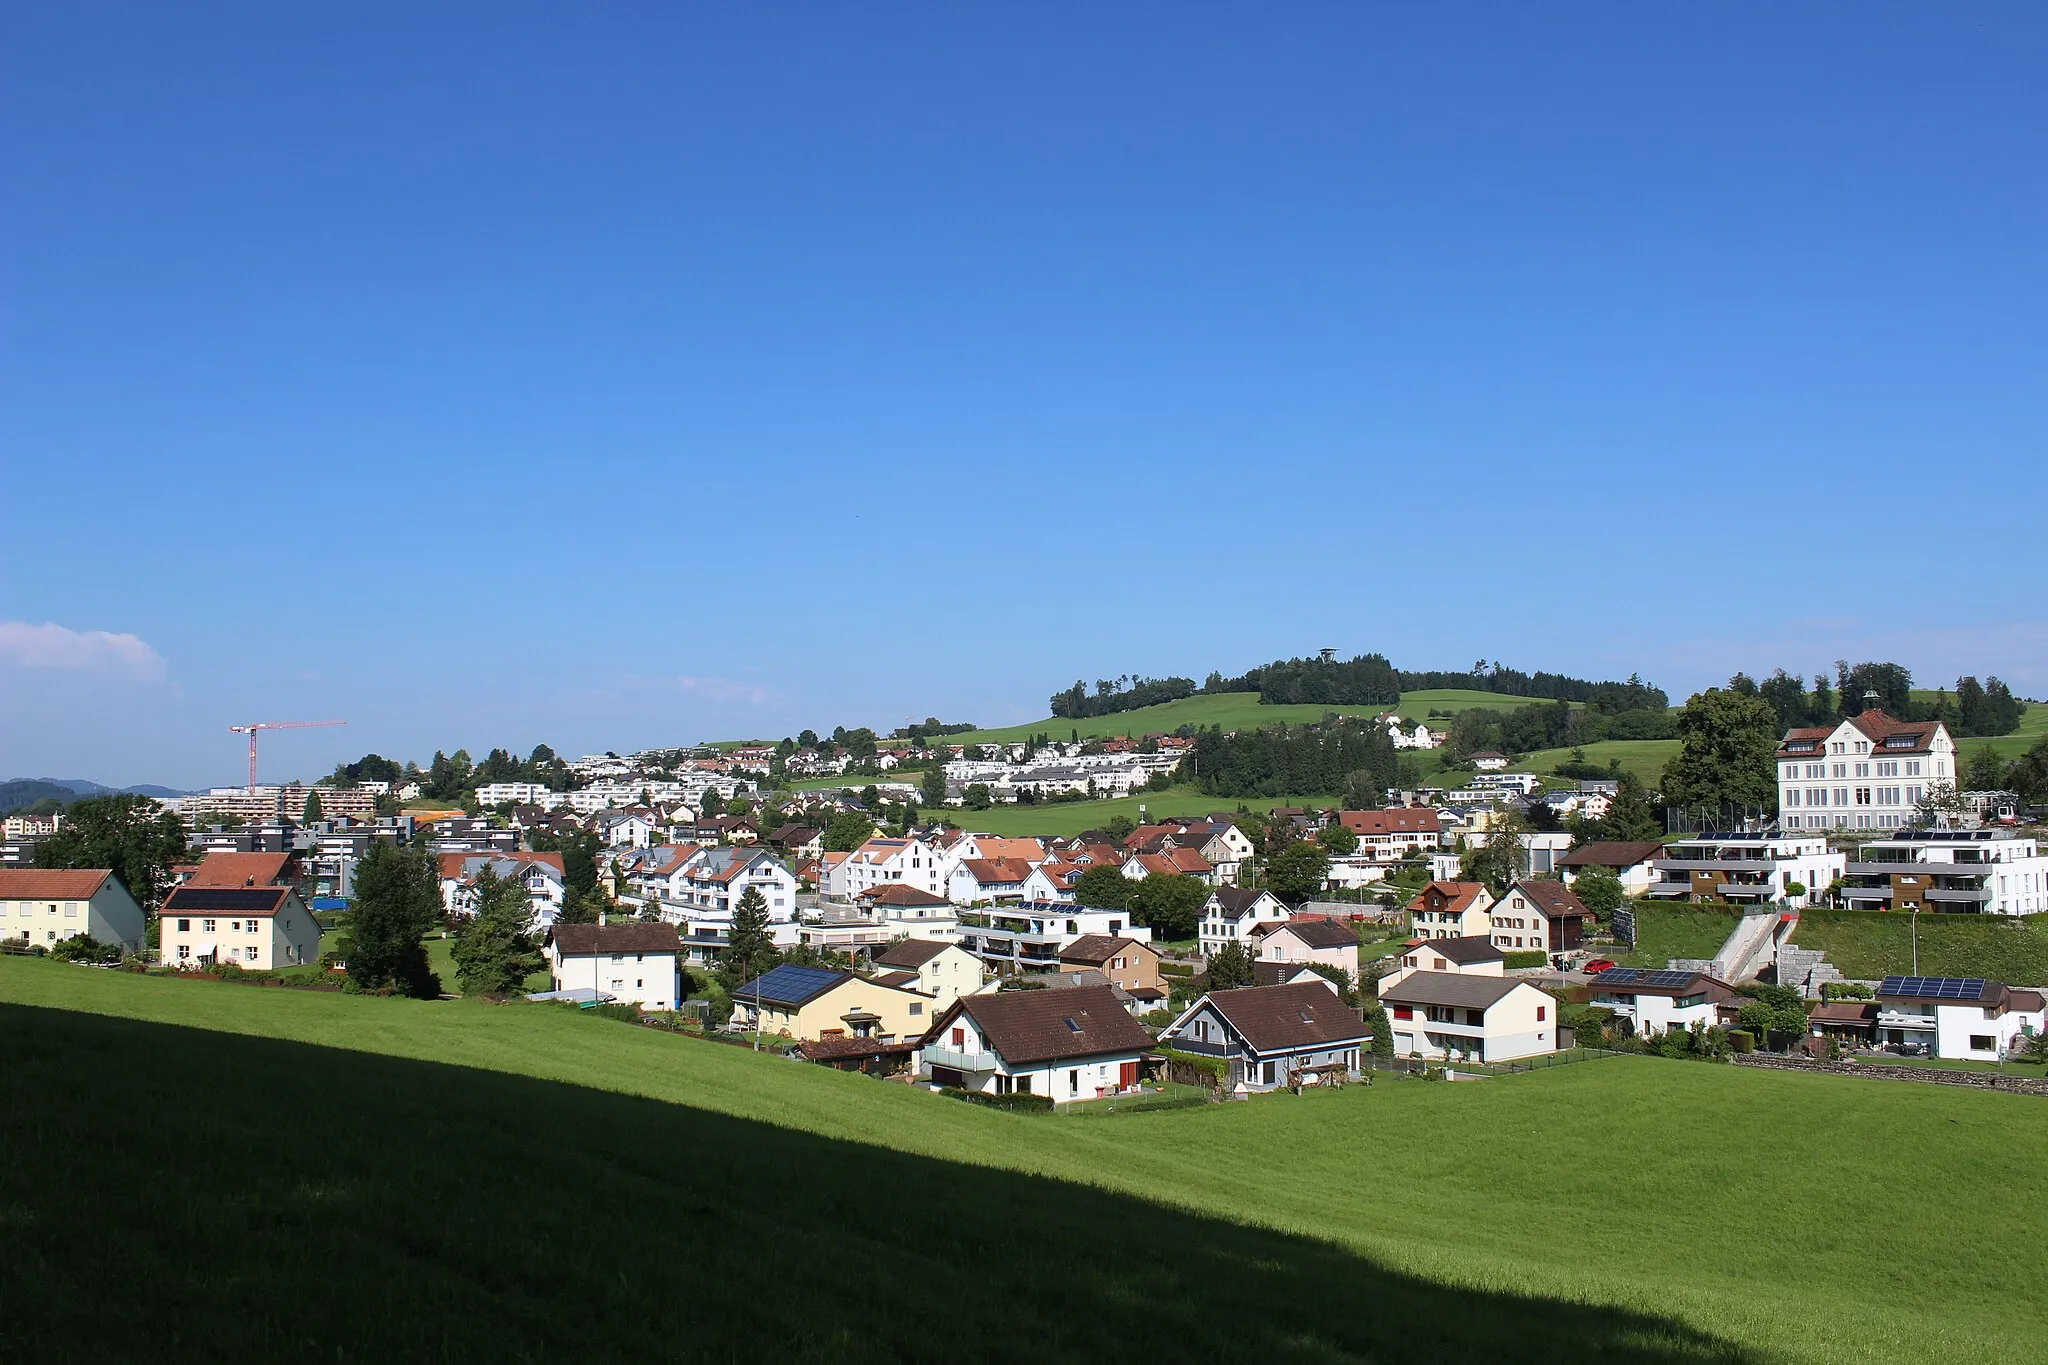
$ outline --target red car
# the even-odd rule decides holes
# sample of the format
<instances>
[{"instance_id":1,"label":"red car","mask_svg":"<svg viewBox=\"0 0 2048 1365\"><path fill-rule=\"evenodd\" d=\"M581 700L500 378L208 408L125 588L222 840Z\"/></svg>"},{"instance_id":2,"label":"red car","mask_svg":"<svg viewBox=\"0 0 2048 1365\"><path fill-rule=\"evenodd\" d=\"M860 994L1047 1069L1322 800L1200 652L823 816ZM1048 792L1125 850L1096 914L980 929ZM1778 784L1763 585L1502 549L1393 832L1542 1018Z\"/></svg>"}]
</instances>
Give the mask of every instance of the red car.
<instances>
[{"instance_id":1,"label":"red car","mask_svg":"<svg viewBox=\"0 0 2048 1365\"><path fill-rule=\"evenodd\" d=\"M1614 961L1603 958L1596 958L1584 964L1580 970L1588 976L1595 976L1618 965Z\"/></svg>"}]
</instances>

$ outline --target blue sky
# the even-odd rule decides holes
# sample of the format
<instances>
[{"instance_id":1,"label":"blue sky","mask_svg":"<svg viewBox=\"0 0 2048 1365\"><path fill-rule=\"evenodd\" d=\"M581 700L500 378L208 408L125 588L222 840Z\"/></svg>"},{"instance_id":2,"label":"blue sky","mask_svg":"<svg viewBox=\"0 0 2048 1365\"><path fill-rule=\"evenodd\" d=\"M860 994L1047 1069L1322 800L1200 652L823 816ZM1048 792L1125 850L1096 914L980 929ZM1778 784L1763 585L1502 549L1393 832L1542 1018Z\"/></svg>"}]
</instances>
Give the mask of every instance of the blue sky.
<instances>
[{"instance_id":1,"label":"blue sky","mask_svg":"<svg viewBox=\"0 0 2048 1365\"><path fill-rule=\"evenodd\" d=\"M1931 683L1971 670L2048 695L2039 511L2048 488L2048 180L2048 10L2038 5L1814 6L1736 14L1706 6L528 6L15 6L0 39L0 464L0 772L193 785L238 779L241 720L348 717L349 727L272 738L266 775L318 774L342 756L545 743L573 752L927 716L1015 723L1073 678L1229 670L1326 646L1437 668L1482 658L1606 677L1638 670L1677 694L1745 669L1895 657Z\"/></svg>"}]
</instances>

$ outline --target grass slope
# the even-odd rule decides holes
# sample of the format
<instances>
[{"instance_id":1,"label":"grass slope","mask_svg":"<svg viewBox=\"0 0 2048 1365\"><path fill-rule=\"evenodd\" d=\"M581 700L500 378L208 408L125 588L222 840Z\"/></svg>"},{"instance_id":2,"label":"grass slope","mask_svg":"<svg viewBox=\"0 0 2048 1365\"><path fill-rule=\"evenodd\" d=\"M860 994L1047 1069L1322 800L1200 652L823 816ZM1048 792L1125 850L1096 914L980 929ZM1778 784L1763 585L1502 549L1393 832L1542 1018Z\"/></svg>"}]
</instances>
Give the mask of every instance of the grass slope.
<instances>
[{"instance_id":1,"label":"grass slope","mask_svg":"<svg viewBox=\"0 0 2048 1365\"><path fill-rule=\"evenodd\" d=\"M1981 977L2021 986L2048 985L2048 915L2026 916L1923 914L1918 917L1919 970L1922 975ZM1822 951L1848 977L1866 979L1913 971L1913 915L1896 913L1823 909L1803 911L1794 939L1799 947Z\"/></svg>"},{"instance_id":2,"label":"grass slope","mask_svg":"<svg viewBox=\"0 0 2048 1365\"><path fill-rule=\"evenodd\" d=\"M1185 787L1162 792L1099 801L1030 806L1020 805L995 806L983 812L952 808L945 814L965 829L1008 837L1031 835L1062 836L1100 827L1118 814L1137 822L1141 820L1139 806L1145 806L1144 818L1155 820L1174 815L1201 815L1221 811L1235 811L1239 805L1261 812L1280 806L1328 803L1337 799L1332 795L1249 799L1206 795Z\"/></svg>"},{"instance_id":3,"label":"grass slope","mask_svg":"<svg viewBox=\"0 0 2048 1365\"><path fill-rule=\"evenodd\" d=\"M998 1114L900 1087L539 1006L389 1001L139 977L0 958L0 1142L0 1219L9 1249L7 1341L21 1359L166 1360L469 1358L1089 1359L1786 1361L2019 1358L2042 1329L2028 1248L2048 1140L2035 1099L1634 1058L1469 1085L1404 1084L1088 1122ZM1971 1235L1944 1240L1941 1290L1930 1293L1920 1260L1885 1251L1930 1208ZM1439 1151L1459 1139L1426 1178L1367 1177L1377 1154ZM132 1289L123 1309L80 1289L114 1273Z\"/></svg>"},{"instance_id":4,"label":"grass slope","mask_svg":"<svg viewBox=\"0 0 2048 1365\"><path fill-rule=\"evenodd\" d=\"M1586 759L1603 767L1618 757L1623 769L1634 773L1653 790L1659 786L1663 767L1679 753L1681 745L1679 740L1610 740L1581 745ZM1571 759L1572 750L1568 747L1541 751L1525 756L1512 765L1515 770L1543 774L1552 773L1558 765Z\"/></svg>"},{"instance_id":5,"label":"grass slope","mask_svg":"<svg viewBox=\"0 0 2048 1365\"><path fill-rule=\"evenodd\" d=\"M947 736L947 742L970 744L1020 741L1039 733L1064 741L1077 731L1082 737L1173 732L1184 725L1234 730L1282 723L1300 724L1319 720L1331 711L1346 715L1376 715L1389 708L1383 706L1261 705L1256 693L1226 693L1199 696L1107 716L1073 719L1050 717L1025 724ZM1523 700L1480 691L1456 689L1407 692L1395 709L1410 720L1425 719L1432 709L1453 712L1480 707L1512 708Z\"/></svg>"},{"instance_id":6,"label":"grass slope","mask_svg":"<svg viewBox=\"0 0 2048 1365\"><path fill-rule=\"evenodd\" d=\"M1635 915L1637 941L1634 950L1615 958L1625 965L1662 968L1672 958L1712 959L1743 917L1740 912L1642 900L1630 907Z\"/></svg>"}]
</instances>

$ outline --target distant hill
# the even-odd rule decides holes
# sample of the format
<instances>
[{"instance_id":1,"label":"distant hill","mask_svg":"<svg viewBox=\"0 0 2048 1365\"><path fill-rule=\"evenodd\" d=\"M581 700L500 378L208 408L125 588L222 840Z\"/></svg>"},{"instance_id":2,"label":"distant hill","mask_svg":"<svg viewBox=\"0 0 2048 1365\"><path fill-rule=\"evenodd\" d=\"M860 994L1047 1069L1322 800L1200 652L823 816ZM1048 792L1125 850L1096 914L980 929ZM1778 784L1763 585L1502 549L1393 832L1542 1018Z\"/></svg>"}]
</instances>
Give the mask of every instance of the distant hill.
<instances>
[{"instance_id":1,"label":"distant hill","mask_svg":"<svg viewBox=\"0 0 2048 1365\"><path fill-rule=\"evenodd\" d=\"M118 789L84 779L27 778L0 781L0 814L5 814L48 800L55 800L65 805L89 797L116 794L137 794L159 799L186 794L179 790L153 784L140 784Z\"/></svg>"}]
</instances>

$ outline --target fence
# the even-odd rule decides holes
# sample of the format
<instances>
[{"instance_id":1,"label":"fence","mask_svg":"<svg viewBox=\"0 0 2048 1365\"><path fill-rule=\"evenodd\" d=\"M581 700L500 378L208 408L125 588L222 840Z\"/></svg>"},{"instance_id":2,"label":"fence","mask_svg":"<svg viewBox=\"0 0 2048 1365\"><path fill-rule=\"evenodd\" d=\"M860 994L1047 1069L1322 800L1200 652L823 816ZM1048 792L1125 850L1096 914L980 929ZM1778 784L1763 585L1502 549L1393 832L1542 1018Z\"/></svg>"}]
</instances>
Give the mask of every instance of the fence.
<instances>
[{"instance_id":1,"label":"fence","mask_svg":"<svg viewBox=\"0 0 2048 1365\"><path fill-rule=\"evenodd\" d=\"M1761 1069L1773 1069L1956 1086L2048 1097L2048 1079L1997 1073L1924 1066L1906 1066L1851 1062L1831 1062L1765 1053L1736 1054L1731 1060L1738 1065Z\"/></svg>"},{"instance_id":2,"label":"fence","mask_svg":"<svg viewBox=\"0 0 2048 1365\"><path fill-rule=\"evenodd\" d=\"M1419 1074L1429 1070L1451 1069L1460 1073L1487 1075L1504 1075L1517 1074L1611 1057L1633 1055L1619 1051L1599 1048L1575 1048L1558 1052L1539 1054L1528 1058L1492 1063L1449 1059L1383 1058L1369 1053L1360 1059L1366 1070L1385 1072Z\"/></svg>"}]
</instances>

